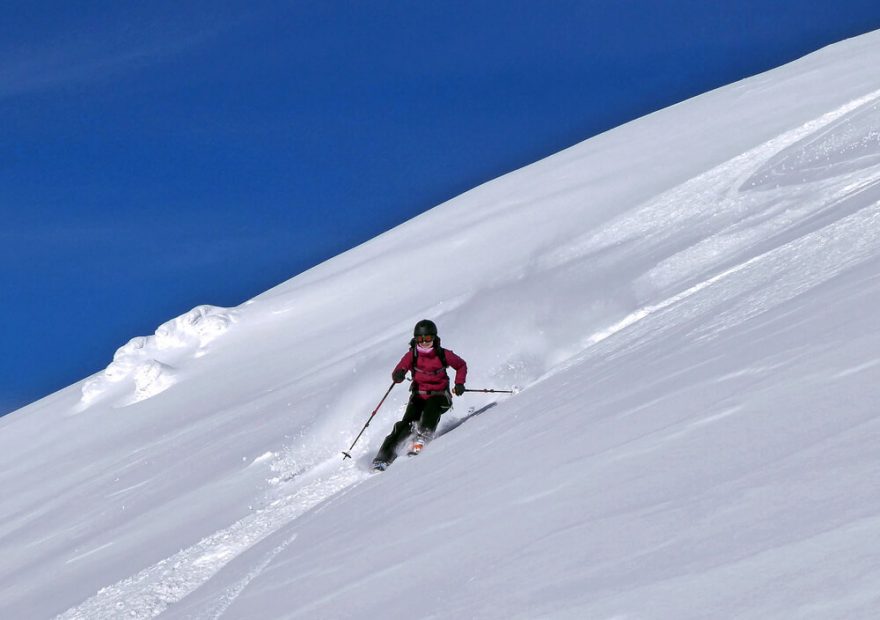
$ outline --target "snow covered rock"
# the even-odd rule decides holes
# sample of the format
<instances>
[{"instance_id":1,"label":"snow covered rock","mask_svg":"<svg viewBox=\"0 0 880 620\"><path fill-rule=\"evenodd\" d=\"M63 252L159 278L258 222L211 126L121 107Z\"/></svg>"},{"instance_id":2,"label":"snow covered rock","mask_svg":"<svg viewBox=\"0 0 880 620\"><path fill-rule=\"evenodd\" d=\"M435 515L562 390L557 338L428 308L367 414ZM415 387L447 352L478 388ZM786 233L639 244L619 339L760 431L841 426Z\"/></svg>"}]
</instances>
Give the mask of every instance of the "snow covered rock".
<instances>
[{"instance_id":1,"label":"snow covered rock","mask_svg":"<svg viewBox=\"0 0 880 620\"><path fill-rule=\"evenodd\" d=\"M200 305L192 310L160 326L153 336L134 338L116 351L112 363L103 371L86 380L82 387L81 407L85 408L101 399L112 398L117 406L124 406L143 401L163 392L176 383L177 368L190 360L204 355L209 344L226 332L235 319L234 311L207 305Z\"/></svg>"}]
</instances>

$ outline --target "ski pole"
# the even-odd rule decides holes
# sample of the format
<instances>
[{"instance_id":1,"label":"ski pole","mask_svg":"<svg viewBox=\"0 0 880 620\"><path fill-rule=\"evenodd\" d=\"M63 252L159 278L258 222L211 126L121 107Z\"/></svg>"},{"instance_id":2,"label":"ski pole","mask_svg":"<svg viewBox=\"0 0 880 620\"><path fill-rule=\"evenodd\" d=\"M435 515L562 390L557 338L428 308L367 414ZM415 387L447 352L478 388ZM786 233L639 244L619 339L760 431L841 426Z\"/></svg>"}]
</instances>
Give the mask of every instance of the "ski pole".
<instances>
[{"instance_id":1,"label":"ski pole","mask_svg":"<svg viewBox=\"0 0 880 620\"><path fill-rule=\"evenodd\" d=\"M362 429L352 444L348 451L342 451L344 461L347 458L352 458L350 452L370 424L370 423L388 396L396 383L392 383L379 403L373 411Z\"/></svg>"},{"instance_id":2,"label":"ski pole","mask_svg":"<svg viewBox=\"0 0 880 620\"><path fill-rule=\"evenodd\" d=\"M510 393L512 394L516 392L512 390L507 390L485 389L465 389L464 392L469 392L492 393Z\"/></svg>"}]
</instances>

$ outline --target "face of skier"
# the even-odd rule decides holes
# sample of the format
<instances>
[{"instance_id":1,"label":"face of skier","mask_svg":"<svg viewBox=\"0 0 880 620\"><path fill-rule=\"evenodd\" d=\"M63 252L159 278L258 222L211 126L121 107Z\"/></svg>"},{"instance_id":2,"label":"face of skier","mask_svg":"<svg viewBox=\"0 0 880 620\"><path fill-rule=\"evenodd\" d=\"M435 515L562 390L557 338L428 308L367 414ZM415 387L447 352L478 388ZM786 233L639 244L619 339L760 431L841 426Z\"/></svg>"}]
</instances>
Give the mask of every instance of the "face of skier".
<instances>
[{"instance_id":1,"label":"face of skier","mask_svg":"<svg viewBox=\"0 0 880 620\"><path fill-rule=\"evenodd\" d=\"M421 336L416 336L415 338L417 343L421 345L432 345L434 340L434 335L423 335Z\"/></svg>"}]
</instances>

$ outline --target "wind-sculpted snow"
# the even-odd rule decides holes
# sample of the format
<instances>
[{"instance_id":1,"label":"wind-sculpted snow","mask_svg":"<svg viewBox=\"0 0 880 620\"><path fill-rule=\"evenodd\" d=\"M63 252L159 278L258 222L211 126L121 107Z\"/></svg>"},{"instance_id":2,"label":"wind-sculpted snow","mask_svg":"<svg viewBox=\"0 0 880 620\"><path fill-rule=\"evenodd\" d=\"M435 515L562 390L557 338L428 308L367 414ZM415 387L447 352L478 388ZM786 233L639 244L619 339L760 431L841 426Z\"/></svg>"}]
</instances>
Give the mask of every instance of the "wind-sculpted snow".
<instances>
[{"instance_id":1,"label":"wind-sculpted snow","mask_svg":"<svg viewBox=\"0 0 880 620\"><path fill-rule=\"evenodd\" d=\"M779 250L786 252L787 244L798 244L804 249L794 257L794 262L810 259L803 253L815 249L817 256L828 252L828 244L836 244L865 259L876 251L874 208L880 198L880 160L866 156L864 148L843 148L843 141L829 139L835 128L846 128L844 134L862 144L865 131L849 131L852 118L878 118L880 92L873 92L744 154L674 190L647 207L651 214L641 213L642 221L662 221L660 213L682 218L679 224L695 237L694 242L666 257L636 282L641 290L664 289L712 276L712 270L729 269L764 253ZM774 168L781 152L785 159L794 152L803 153L803 144L817 144L813 138L818 134L837 145L838 151L827 166L800 169L798 182L792 176L784 187L767 187L760 193L745 191L739 180L748 175L761 175L769 168ZM647 244L663 245L674 227L664 226L643 228ZM830 277L853 263L842 260L826 276ZM876 154L880 156L880 143L873 141ZM819 280L814 273L809 286L815 286Z\"/></svg>"},{"instance_id":2,"label":"wind-sculpted snow","mask_svg":"<svg viewBox=\"0 0 880 620\"><path fill-rule=\"evenodd\" d=\"M854 173L880 164L880 103L869 101L829 123L822 129L813 133L782 150L763 165L742 185L744 189L768 189L819 181L832 177Z\"/></svg>"},{"instance_id":3,"label":"wind-sculpted snow","mask_svg":"<svg viewBox=\"0 0 880 620\"><path fill-rule=\"evenodd\" d=\"M771 140L674 188L549 254L545 262L548 266L582 259L603 260L603 255L642 254L655 264L637 279L636 288L643 295L654 289L664 290L710 277L712 270L728 267L743 256L749 257L756 248L771 247L787 236L792 238L804 233L804 228L824 224L820 216L829 210L832 217L842 217L871 199L871 194L844 206L844 200L872 189L880 177L880 160L875 161L860 148L846 148L838 141L836 159L820 168L815 176L806 169L801 170L797 182L792 178L787 186L756 193L744 190L743 178L765 177L783 152L785 159L793 152L802 153L804 143L812 145L817 133L827 137L832 129L851 126L847 119L878 116L880 92L873 92ZM872 135L865 125L859 123L860 130L850 136L861 144L865 135ZM872 152L880 157L880 145L874 136L867 139Z\"/></svg>"},{"instance_id":4,"label":"wind-sculpted snow","mask_svg":"<svg viewBox=\"0 0 880 620\"><path fill-rule=\"evenodd\" d=\"M234 320L234 313L229 310L206 305L202 305L160 326L154 336L134 338L116 352L112 363L102 372L86 380L82 387L82 406L86 407L103 398L112 398L117 406L124 406L148 399L166 390L176 383L176 370L179 365L204 354L207 345L225 333Z\"/></svg>"}]
</instances>

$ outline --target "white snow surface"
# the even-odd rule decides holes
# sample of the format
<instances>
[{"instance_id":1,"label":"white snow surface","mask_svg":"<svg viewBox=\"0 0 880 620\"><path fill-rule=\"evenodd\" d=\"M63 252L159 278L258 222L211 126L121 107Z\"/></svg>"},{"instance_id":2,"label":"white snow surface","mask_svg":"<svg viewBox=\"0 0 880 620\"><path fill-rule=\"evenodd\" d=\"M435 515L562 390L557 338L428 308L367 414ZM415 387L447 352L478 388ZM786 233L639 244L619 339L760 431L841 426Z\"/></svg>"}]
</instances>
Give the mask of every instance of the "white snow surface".
<instances>
[{"instance_id":1,"label":"white snow surface","mask_svg":"<svg viewBox=\"0 0 880 620\"><path fill-rule=\"evenodd\" d=\"M0 420L0 618L7 619L557 618L562 619L872 619L880 617L880 155L880 34L874 32L640 119L466 193L231 310L203 306L122 347L107 370ZM519 390L512 396L466 393L440 423L443 433L417 458L402 458L383 474L367 474L368 462L406 403L405 386L396 387L346 462L341 458L390 383L390 371L406 349L413 323L427 316L439 324L443 343L469 361L468 387Z\"/></svg>"}]
</instances>

